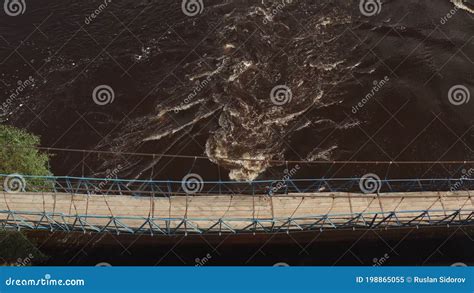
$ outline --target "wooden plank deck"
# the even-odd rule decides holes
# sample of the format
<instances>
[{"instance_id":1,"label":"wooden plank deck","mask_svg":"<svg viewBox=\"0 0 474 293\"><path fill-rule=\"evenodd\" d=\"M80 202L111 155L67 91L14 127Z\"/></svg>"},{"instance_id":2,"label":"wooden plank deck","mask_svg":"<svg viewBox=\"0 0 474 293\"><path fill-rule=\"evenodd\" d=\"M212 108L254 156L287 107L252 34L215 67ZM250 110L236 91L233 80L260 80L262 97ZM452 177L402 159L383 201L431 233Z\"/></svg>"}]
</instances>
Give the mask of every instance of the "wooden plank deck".
<instances>
[{"instance_id":1,"label":"wooden plank deck","mask_svg":"<svg viewBox=\"0 0 474 293\"><path fill-rule=\"evenodd\" d=\"M455 193L439 192L386 193L378 195L373 194L341 193L293 194L278 196L220 195L199 195L160 197L147 197L112 195L92 195L57 193L3 193L0 203L0 210L7 210L19 212L45 212L69 215L105 216L102 218L91 218L87 221L92 225L106 225L109 220L108 216L127 217L121 221L130 227L136 228L143 224L143 219L148 217L159 218L177 218L169 224L176 226L185 218L191 220L192 224L201 229L207 229L219 219L233 219L235 228L245 227L255 219L266 221L270 219L304 218L323 215L334 215L366 213L378 213L383 216L393 212L399 212L404 211L402 221L410 219L414 217L424 210L430 211L430 216L441 219L448 215L447 211L461 210L467 212L459 214L460 220L474 210L474 202L469 191L460 191ZM38 220L38 216L21 215L27 219L33 221ZM311 223L311 219L306 220L302 219L299 224ZM0 214L0 220L6 219L7 214ZM74 218L66 218L70 224ZM345 222L348 217L339 219ZM132 219L137 216L141 219Z\"/></svg>"}]
</instances>

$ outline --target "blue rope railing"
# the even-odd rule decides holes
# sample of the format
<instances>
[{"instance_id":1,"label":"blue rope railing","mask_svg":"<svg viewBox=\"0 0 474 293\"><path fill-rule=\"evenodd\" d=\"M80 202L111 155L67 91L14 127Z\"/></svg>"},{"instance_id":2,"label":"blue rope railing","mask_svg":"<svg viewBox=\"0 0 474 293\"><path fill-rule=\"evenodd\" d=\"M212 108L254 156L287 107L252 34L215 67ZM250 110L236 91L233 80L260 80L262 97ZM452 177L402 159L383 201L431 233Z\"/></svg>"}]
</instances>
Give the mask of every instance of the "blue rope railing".
<instances>
[{"instance_id":1,"label":"blue rope railing","mask_svg":"<svg viewBox=\"0 0 474 293\"><path fill-rule=\"evenodd\" d=\"M371 212L352 214L341 214L319 215L303 217L261 219L249 218L198 218L176 217L171 218L155 217L119 216L101 215L68 215L60 213L34 212L17 212L6 210L0 210L0 225L0 229L29 230L44 230L54 232L86 232L124 234L172 235L205 234L213 234L230 233L234 234L257 233L281 233L332 230L377 229L383 228L387 229L408 227L465 226L474 224L474 210L425 210L403 211L384 213L377 213ZM195 223L207 222L206 227L201 227ZM129 221L134 221L136 225L128 225Z\"/></svg>"},{"instance_id":2,"label":"blue rope railing","mask_svg":"<svg viewBox=\"0 0 474 293\"><path fill-rule=\"evenodd\" d=\"M81 177L65 176L42 176L11 174L0 174L0 184L5 192L17 192L21 191L34 192L44 192L90 194L146 195L163 196L186 194L240 194L244 195L267 194L267 195L297 193L342 192L356 192L373 193L396 192L448 191L474 190L474 179L465 177L452 178L404 179L354 178L335 178L301 179L238 181L203 181L195 179L190 181L184 180L155 180Z\"/></svg>"}]
</instances>

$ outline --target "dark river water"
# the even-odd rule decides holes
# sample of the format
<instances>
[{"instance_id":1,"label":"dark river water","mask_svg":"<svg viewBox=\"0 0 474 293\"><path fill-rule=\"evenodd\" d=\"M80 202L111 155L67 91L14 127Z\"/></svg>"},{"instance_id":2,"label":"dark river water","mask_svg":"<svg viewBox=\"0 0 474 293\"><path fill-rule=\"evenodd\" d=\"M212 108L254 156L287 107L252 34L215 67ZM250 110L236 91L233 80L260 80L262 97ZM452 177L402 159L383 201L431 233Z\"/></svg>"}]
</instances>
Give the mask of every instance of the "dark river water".
<instances>
[{"instance_id":1,"label":"dark river water","mask_svg":"<svg viewBox=\"0 0 474 293\"><path fill-rule=\"evenodd\" d=\"M1 93L4 101L1 117L4 122L25 128L41 136L43 146L123 152L165 153L208 157L208 159L175 159L132 155L53 152L52 167L56 175L102 175L120 165L118 177L179 179L189 172L201 174L204 178L259 179L282 177L286 164L274 161L340 160L398 161L409 160L468 160L473 158L472 104L464 97L457 106L450 102L449 91L455 85L473 93L474 28L472 2L441 0L385 0L373 16L364 16L358 1L203 1L196 16L186 16L180 1L145 0L83 1L48 0L40 1L29 0L23 15L13 17L2 14L0 24ZM394 177L455 177L461 166L382 166L364 165L311 167L303 164L301 170L293 176L301 178L356 176L372 171ZM94 88L107 85L115 94L103 97L104 105L95 104L93 98ZM239 158L260 160L252 162Z\"/></svg>"},{"instance_id":2,"label":"dark river water","mask_svg":"<svg viewBox=\"0 0 474 293\"><path fill-rule=\"evenodd\" d=\"M37 247L44 253L44 258L34 260L34 265L85 265L89 266L104 263L114 266L135 265L155 266L160 265L208 266L223 265L270 266L274 265L305 266L345 266L349 265L378 266L397 266L406 265L427 266L474 265L473 241L474 229L470 227L461 227L419 228L404 228L396 230L387 230L321 231L285 234L259 235L186 236L112 235L82 233L65 236L59 233L51 234L45 233L36 240Z\"/></svg>"},{"instance_id":3,"label":"dark river water","mask_svg":"<svg viewBox=\"0 0 474 293\"><path fill-rule=\"evenodd\" d=\"M0 10L0 118L2 122L24 128L40 136L42 147L99 150L106 153L50 151L52 172L57 175L103 176L110 172L124 178L180 179L189 172L198 173L205 179L234 179L239 180L281 178L285 169L294 168L296 163L283 161L465 161L473 159L473 101L469 101L474 89L474 2L453 0L375 0L375 12L355 1L305 1L197 0L189 7L176 0L114 0L110 1L26 0L23 14L12 17ZM376 237L355 242L315 243L303 248L289 236L283 244L241 246L236 250L232 243L217 247L203 240L195 246L153 246L139 242L132 246L92 244L85 248L43 246L50 257L46 264L68 264L91 265L103 261L117 265L194 264L211 253L209 264L270 265L281 261L291 265L374 264L389 253L386 264L438 265L472 261L472 234L470 230L453 237L448 234L434 238L386 239ZM383 177L415 177L419 178L461 176L461 170L473 167L460 164L436 164L388 165L384 164L312 165L300 163L294 178L305 178L357 176L373 171ZM133 155L128 153L182 154L191 158Z\"/></svg>"}]
</instances>

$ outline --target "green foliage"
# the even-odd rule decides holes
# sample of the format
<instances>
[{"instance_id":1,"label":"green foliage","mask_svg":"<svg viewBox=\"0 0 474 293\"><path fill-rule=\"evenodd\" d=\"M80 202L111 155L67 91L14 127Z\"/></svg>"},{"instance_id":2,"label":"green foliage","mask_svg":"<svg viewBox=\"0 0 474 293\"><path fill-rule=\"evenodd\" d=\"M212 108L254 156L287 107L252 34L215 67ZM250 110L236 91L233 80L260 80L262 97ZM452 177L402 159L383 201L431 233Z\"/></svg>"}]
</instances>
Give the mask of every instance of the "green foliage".
<instances>
[{"instance_id":1,"label":"green foliage","mask_svg":"<svg viewBox=\"0 0 474 293\"><path fill-rule=\"evenodd\" d=\"M39 146L40 141L39 137L28 133L20 129L4 125L0 125L0 173L5 174L17 173L31 175L50 175L48 168L48 156L45 154L39 153L36 147Z\"/></svg>"},{"instance_id":2,"label":"green foliage","mask_svg":"<svg viewBox=\"0 0 474 293\"><path fill-rule=\"evenodd\" d=\"M38 136L30 134L23 130L10 126L0 125L0 174L4 174L8 175L17 173L23 175L47 176L51 174L48 167L49 158L47 154L41 153L35 148L39 146L40 140ZM32 187L39 187L44 186L45 182L44 180L35 180L27 179L27 186L29 185L33 189L38 189Z\"/></svg>"}]
</instances>

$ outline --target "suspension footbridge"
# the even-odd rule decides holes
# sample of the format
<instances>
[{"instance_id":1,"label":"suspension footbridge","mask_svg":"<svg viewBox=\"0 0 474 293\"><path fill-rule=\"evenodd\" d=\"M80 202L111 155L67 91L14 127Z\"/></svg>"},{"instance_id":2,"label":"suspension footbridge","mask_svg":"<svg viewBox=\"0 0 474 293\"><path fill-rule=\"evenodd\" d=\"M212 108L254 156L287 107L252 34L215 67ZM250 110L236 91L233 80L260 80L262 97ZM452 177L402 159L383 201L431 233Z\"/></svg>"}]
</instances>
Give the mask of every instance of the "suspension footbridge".
<instances>
[{"instance_id":1,"label":"suspension footbridge","mask_svg":"<svg viewBox=\"0 0 474 293\"><path fill-rule=\"evenodd\" d=\"M170 235L208 234L285 233L318 230L370 229L381 228L389 229L407 227L471 225L474 221L474 200L471 193L474 181L466 178L448 179L394 179L377 181L377 189L372 193L362 193L359 188L361 178L315 179L286 180L283 184L273 181L234 182L216 181L200 182L199 190L188 192L181 181L127 180L105 178L59 177L22 176L16 190L4 189L0 206L0 225L3 229L126 234ZM452 186L457 186L458 190L453 190Z\"/></svg>"}]
</instances>

